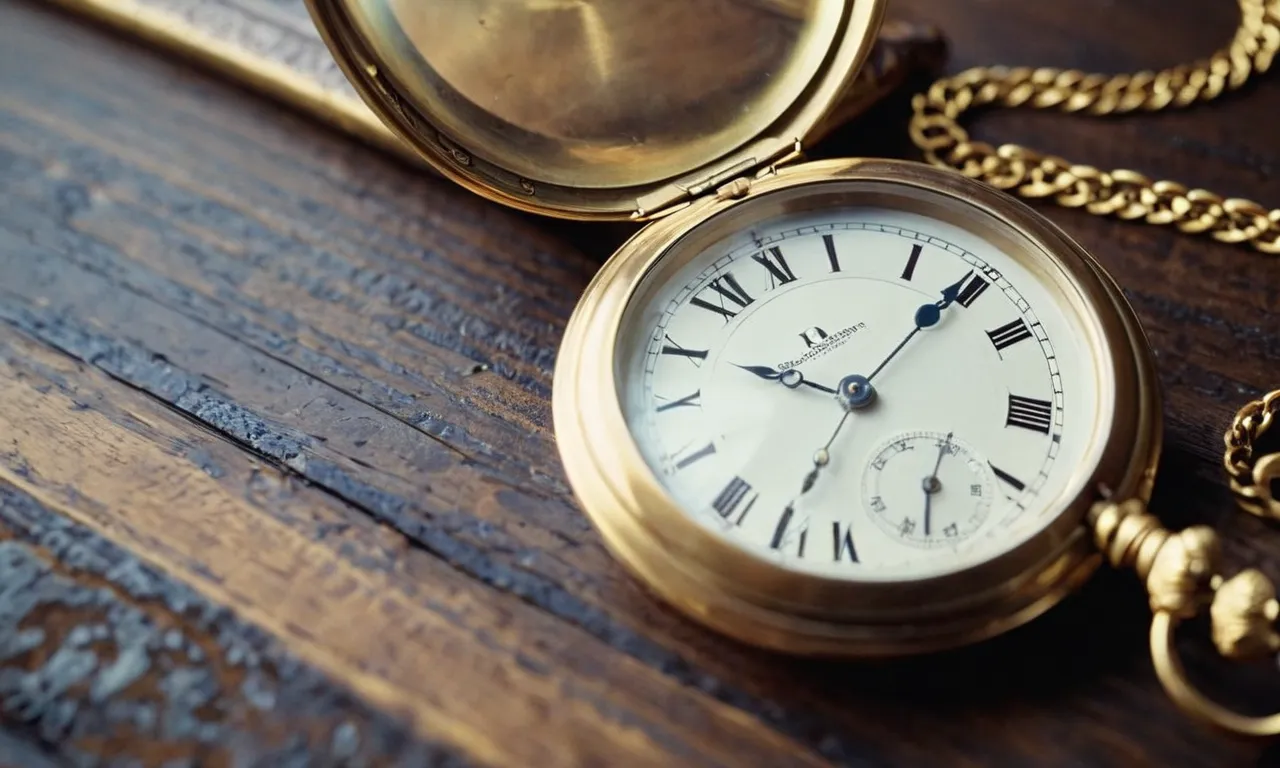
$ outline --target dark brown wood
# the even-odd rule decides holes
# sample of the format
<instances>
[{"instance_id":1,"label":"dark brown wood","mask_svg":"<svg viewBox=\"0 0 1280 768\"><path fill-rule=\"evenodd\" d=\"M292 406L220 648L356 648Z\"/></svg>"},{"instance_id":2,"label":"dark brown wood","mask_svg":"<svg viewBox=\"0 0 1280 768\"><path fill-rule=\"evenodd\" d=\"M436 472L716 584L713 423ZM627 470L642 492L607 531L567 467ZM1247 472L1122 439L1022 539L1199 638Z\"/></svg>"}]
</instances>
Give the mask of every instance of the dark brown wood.
<instances>
[{"instance_id":1,"label":"dark brown wood","mask_svg":"<svg viewBox=\"0 0 1280 768\"><path fill-rule=\"evenodd\" d=\"M1079 594L1029 626L973 648L905 662L844 664L790 659L741 647L679 618L624 575L574 504L556 457L547 404L558 337L584 284L629 228L558 223L511 213L182 63L37 4L0 1L0 714L0 755L19 764L183 760L204 765L366 764L633 765L1250 765L1273 758L1265 746L1228 740L1191 725L1163 696L1146 655L1147 606L1131 575L1103 572ZM1155 507L1174 525L1206 521L1225 534L1229 562L1279 573L1280 534L1234 510L1218 464L1221 434L1237 406L1280 383L1280 261L1229 245L1041 206L1110 268L1136 307L1156 349L1166 398L1167 445ZM941 26L953 41L949 71L978 63L1051 64L1114 71L1169 64L1210 50L1231 32L1233 7L1190 2L896 2L893 12ZM1123 167L1280 205L1274 117L1280 81L1271 76L1219 103L1172 114L1103 120L1017 113L979 116L975 133L989 141L1017 141L1103 167ZM1280 706L1280 673L1265 665L1241 671L1218 661L1192 626L1185 647L1193 671L1226 700L1257 710ZM904 139L905 97L893 100L830 139L820 152L913 155Z\"/></svg>"}]
</instances>

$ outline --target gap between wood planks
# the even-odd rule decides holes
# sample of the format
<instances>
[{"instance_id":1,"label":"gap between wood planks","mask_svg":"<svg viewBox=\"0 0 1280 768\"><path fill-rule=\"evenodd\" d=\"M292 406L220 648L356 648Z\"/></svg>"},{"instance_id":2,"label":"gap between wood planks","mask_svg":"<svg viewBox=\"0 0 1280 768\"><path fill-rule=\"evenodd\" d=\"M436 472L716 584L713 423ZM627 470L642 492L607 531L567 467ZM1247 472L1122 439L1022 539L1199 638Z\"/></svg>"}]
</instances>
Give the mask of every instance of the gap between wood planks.
<instances>
[{"instance_id":1,"label":"gap between wood planks","mask_svg":"<svg viewBox=\"0 0 1280 768\"><path fill-rule=\"evenodd\" d=\"M353 567L340 552L361 540L348 534L317 539L304 530L323 520L354 520L320 488L279 486L260 502L231 492L256 475L239 449L221 448L223 436L186 435L185 416L151 408L154 396L115 384L96 368L75 370L82 363L5 331L0 336L0 423L19 449L2 457L0 475L58 511L97 530L168 571L183 574L200 591L288 641L290 648L389 713L408 716L422 734L444 741L474 759L493 764L581 764L625 751L636 764L666 764L672 760L724 764L739 747L804 763L812 761L798 745L739 712L586 638L567 636L554 620L508 594L503 601L475 594L466 577L434 559L414 559L415 549L405 550L391 570ZM672 719L670 694L682 693L683 719ZM211 455L195 465L189 460L192 439ZM130 430L118 421L141 418ZM53 445L43 438L51 431L60 437ZM573 733L573 747L557 742ZM545 728L547 738L529 737Z\"/></svg>"}]
</instances>

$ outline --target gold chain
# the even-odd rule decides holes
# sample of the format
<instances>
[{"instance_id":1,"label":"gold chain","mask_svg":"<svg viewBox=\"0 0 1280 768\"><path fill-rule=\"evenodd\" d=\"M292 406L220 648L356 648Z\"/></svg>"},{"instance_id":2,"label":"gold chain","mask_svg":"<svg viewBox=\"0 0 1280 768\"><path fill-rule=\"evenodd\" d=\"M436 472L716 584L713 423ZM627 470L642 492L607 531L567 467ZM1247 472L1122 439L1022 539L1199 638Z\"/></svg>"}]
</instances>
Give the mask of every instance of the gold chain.
<instances>
[{"instance_id":1,"label":"gold chain","mask_svg":"<svg viewBox=\"0 0 1280 768\"><path fill-rule=\"evenodd\" d=\"M1280 499L1273 494L1272 483L1280 479L1280 454L1273 454L1254 459L1254 444L1280 416L1280 390L1275 390L1256 400L1249 402L1238 411L1230 427L1224 434L1225 449L1222 463L1230 478L1231 489L1240 507L1254 515L1280 520Z\"/></svg>"},{"instance_id":2,"label":"gold chain","mask_svg":"<svg viewBox=\"0 0 1280 768\"><path fill-rule=\"evenodd\" d=\"M937 81L927 92L914 97L910 136L929 162L1027 198L1050 199L1065 207L1083 208L1093 214L1174 226L1185 233L1204 234L1227 243L1247 243L1261 253L1280 254L1280 213L1245 199L1229 198L1167 180L1155 181L1136 171L1121 169L1108 172L1012 144L996 147L971 139L958 120L964 112L980 106L1028 107L1094 115L1108 115L1160 110L1212 100L1269 68L1280 45L1280 0L1238 0L1242 18L1232 42L1206 59L1156 72L1108 75L1050 68L978 67ZM1280 713L1262 717L1244 717L1202 696L1189 682L1173 645L1176 626L1208 606L1215 646L1228 659L1254 659L1280 652L1280 600L1270 579L1254 568L1226 578L1220 570L1221 546L1216 532L1202 525L1175 532L1166 530L1140 499L1100 501L1089 514L1097 545L1115 567L1133 567L1148 589L1153 616L1150 639L1156 675L1177 705L1189 714L1234 734L1280 736ZM1272 487L1280 478L1280 453L1255 458L1255 441L1280 419L1280 389L1242 407L1224 435L1224 464L1238 505L1255 515L1280 520L1280 502Z\"/></svg>"},{"instance_id":3,"label":"gold chain","mask_svg":"<svg viewBox=\"0 0 1280 768\"><path fill-rule=\"evenodd\" d=\"M929 163L949 168L1027 198L1050 198L1064 207L1083 207L1093 214L1174 226L1186 233L1206 233L1224 243L1248 243L1262 253L1280 254L1280 210L1270 210L1250 200L1223 197L1203 189L1190 189L1174 181L1153 181L1137 171L1121 169L1108 172L1009 143L998 147L971 140L957 118L971 108L993 104L1099 115L1161 110L1211 100L1226 91L1239 88L1253 74L1267 71L1280 44L1280 0L1238 0L1243 18L1231 43L1205 59L1159 71L1109 75L1051 68L976 67L936 82L926 93L915 96L909 133Z\"/></svg>"}]
</instances>

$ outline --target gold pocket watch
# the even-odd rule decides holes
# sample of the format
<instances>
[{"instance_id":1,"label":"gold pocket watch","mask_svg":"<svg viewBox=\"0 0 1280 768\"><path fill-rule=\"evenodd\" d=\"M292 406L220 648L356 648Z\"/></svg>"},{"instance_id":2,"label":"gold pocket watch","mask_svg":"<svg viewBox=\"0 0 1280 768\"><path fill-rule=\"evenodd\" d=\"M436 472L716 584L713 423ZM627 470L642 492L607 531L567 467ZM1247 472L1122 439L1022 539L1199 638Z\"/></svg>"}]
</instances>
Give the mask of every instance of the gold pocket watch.
<instances>
[{"instance_id":1,"label":"gold pocket watch","mask_svg":"<svg viewBox=\"0 0 1280 768\"><path fill-rule=\"evenodd\" d=\"M308 0L314 19L347 75L379 117L447 177L504 205L557 217L647 222L598 270L568 324L554 374L553 423L566 473L578 499L613 554L664 600L711 628L744 642L785 652L839 656L905 655L975 642L1033 619L1079 585L1104 560L1135 567L1147 582L1165 633L1165 685L1184 684L1167 636L1213 589L1216 539L1201 529L1172 535L1145 511L1161 443L1160 403L1151 350L1120 290L1093 258L1056 226L1000 188L1069 205L1274 248L1278 216L1128 172L1107 174L1015 147L995 149L969 141L954 120L968 106L994 102L1100 113L1155 108L1213 96L1269 62L1277 41L1275 2L1241 0L1246 17L1232 49L1196 67L1147 76L1109 78L1044 70L973 70L942 82L917 100L911 134L932 164L882 159L801 160L803 150L849 111L850 92L881 26L883 0L465 0Z\"/></svg>"}]
</instances>

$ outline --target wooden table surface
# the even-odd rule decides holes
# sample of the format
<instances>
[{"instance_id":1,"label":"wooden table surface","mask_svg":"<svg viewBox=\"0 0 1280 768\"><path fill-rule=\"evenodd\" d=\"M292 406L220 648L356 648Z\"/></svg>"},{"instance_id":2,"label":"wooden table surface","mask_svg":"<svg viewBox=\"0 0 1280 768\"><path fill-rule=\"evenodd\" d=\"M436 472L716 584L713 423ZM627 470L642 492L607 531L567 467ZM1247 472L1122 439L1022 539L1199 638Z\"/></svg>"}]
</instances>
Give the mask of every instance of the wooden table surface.
<instances>
[{"instance_id":1,"label":"wooden table surface","mask_svg":"<svg viewBox=\"0 0 1280 768\"><path fill-rule=\"evenodd\" d=\"M1276 762L1274 747L1224 738L1191 724L1165 698L1147 657L1148 608L1132 575L1103 571L1079 594L1025 628L968 649L903 662L837 663L791 659L745 648L692 625L648 595L608 555L571 496L555 451L548 401L558 338L584 284L629 228L551 222L510 212L173 58L36 3L0 0L0 713L0 757L12 765L1085 765L1228 766ZM1155 228L1040 206L1113 271L1138 312L1158 355L1168 440L1154 507L1172 526L1205 521L1225 535L1227 562L1280 574L1280 532L1234 510L1219 465L1221 434L1239 405L1280 384L1280 259ZM984 63L1064 65L1110 72L1165 65L1209 52L1232 32L1235 4L1157 1L894 0L893 15L941 25L953 44L947 70ZM982 115L974 132L989 141L1017 141L1103 167L1128 167L1228 194L1280 205L1280 74L1216 103L1176 113L1104 120L1021 113ZM1271 664L1239 668L1215 660L1203 634L1189 630L1184 649L1196 678L1224 699L1259 712L1280 706L1280 675ZM904 140L905 100L896 99L830 140L820 151L916 157Z\"/></svg>"}]
</instances>

